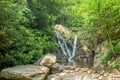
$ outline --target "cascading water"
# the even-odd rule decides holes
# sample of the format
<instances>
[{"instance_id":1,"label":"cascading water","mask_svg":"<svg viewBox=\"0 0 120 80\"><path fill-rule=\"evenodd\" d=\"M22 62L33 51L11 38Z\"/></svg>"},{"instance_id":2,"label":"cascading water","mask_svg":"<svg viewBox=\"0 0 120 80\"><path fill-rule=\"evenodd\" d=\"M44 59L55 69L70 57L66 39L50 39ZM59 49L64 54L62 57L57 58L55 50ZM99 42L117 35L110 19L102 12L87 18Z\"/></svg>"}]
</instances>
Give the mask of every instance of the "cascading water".
<instances>
[{"instance_id":1,"label":"cascading water","mask_svg":"<svg viewBox=\"0 0 120 80\"><path fill-rule=\"evenodd\" d=\"M71 50L68 46L67 42L65 40L58 31L55 30L56 35L58 40L58 44L59 44L62 51L64 55L67 59L68 60L68 64L72 64L71 65L75 64L75 62L73 58L74 58L76 51L77 37L78 36L75 36L74 43L72 47L74 49Z\"/></svg>"},{"instance_id":2,"label":"cascading water","mask_svg":"<svg viewBox=\"0 0 120 80\"><path fill-rule=\"evenodd\" d=\"M73 49L72 54L69 58L69 60L68 60L70 64L75 64L74 60L71 60L74 58L76 51L77 38L77 36L76 34L74 41Z\"/></svg>"}]
</instances>

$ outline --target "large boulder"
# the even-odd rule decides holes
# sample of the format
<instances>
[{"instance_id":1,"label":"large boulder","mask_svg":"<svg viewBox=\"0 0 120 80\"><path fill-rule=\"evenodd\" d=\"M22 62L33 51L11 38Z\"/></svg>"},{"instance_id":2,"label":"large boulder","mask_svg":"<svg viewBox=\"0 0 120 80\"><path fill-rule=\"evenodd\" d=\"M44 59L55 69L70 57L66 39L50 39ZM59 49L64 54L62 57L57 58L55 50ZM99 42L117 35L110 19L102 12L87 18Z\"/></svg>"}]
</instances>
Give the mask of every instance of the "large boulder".
<instances>
[{"instance_id":1,"label":"large boulder","mask_svg":"<svg viewBox=\"0 0 120 80\"><path fill-rule=\"evenodd\" d=\"M70 36L70 31L68 30L69 29L60 24L56 24L54 28L54 30L55 30L64 35L64 37L69 38Z\"/></svg>"},{"instance_id":2,"label":"large boulder","mask_svg":"<svg viewBox=\"0 0 120 80\"><path fill-rule=\"evenodd\" d=\"M50 70L46 67L42 66L28 65L19 65L21 66L16 66L9 68L3 69L1 72L1 76L6 79L15 80L44 80L44 79L49 71Z\"/></svg>"},{"instance_id":3,"label":"large boulder","mask_svg":"<svg viewBox=\"0 0 120 80\"><path fill-rule=\"evenodd\" d=\"M43 57L34 63L36 65L45 66L51 68L56 62L56 56L53 54L47 53L49 54L47 54Z\"/></svg>"}]
</instances>

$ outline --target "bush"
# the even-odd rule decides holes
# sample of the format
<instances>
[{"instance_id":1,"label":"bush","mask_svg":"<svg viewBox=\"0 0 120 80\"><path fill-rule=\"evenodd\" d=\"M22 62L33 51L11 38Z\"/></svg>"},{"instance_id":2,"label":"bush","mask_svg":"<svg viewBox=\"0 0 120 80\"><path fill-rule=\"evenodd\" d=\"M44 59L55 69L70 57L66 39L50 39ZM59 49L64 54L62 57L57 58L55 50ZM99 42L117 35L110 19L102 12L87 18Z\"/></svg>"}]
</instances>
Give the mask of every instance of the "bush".
<instances>
[{"instance_id":1,"label":"bush","mask_svg":"<svg viewBox=\"0 0 120 80\"><path fill-rule=\"evenodd\" d=\"M120 70L120 58L117 58L115 62L114 67L115 68Z\"/></svg>"},{"instance_id":2,"label":"bush","mask_svg":"<svg viewBox=\"0 0 120 80\"><path fill-rule=\"evenodd\" d=\"M52 52L56 50L57 49L56 44L56 42L54 34L50 31L45 33L44 31L44 33L39 30L32 29L26 28L23 26L19 26L19 27L15 29L14 27L12 30L12 27L9 31L9 29L3 31L6 31L10 34L5 33L5 35L9 35L10 36L9 40L10 38L10 45L7 45L8 49L6 47L4 50L4 56L0 58L0 64L1 64L0 66L3 67L7 67L17 65L23 64L27 64L35 62L35 60L36 60L41 57L46 53L48 52ZM6 39L9 37L3 37ZM7 40L5 44L8 44ZM4 48L2 45L1 48Z\"/></svg>"}]
</instances>

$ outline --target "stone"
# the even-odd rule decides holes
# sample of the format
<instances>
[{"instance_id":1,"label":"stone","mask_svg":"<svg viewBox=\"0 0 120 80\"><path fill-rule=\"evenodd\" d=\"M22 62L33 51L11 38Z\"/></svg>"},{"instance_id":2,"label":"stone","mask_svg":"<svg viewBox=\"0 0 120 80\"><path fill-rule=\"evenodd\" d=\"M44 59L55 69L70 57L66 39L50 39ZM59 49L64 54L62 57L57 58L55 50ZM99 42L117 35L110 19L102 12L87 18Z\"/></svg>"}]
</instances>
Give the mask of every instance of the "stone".
<instances>
[{"instance_id":1,"label":"stone","mask_svg":"<svg viewBox=\"0 0 120 80\"><path fill-rule=\"evenodd\" d=\"M47 77L47 80L63 80L62 77L56 74L54 74L52 75Z\"/></svg>"},{"instance_id":2,"label":"stone","mask_svg":"<svg viewBox=\"0 0 120 80\"><path fill-rule=\"evenodd\" d=\"M108 77L106 76L109 74L105 73L103 75L104 77Z\"/></svg>"},{"instance_id":3,"label":"stone","mask_svg":"<svg viewBox=\"0 0 120 80\"><path fill-rule=\"evenodd\" d=\"M103 76L99 76L98 79L101 80L103 79Z\"/></svg>"},{"instance_id":4,"label":"stone","mask_svg":"<svg viewBox=\"0 0 120 80\"><path fill-rule=\"evenodd\" d=\"M97 78L101 75L98 74L94 74L95 78Z\"/></svg>"},{"instance_id":5,"label":"stone","mask_svg":"<svg viewBox=\"0 0 120 80\"><path fill-rule=\"evenodd\" d=\"M104 75L105 73L105 71L103 69L100 73L100 75Z\"/></svg>"},{"instance_id":6,"label":"stone","mask_svg":"<svg viewBox=\"0 0 120 80\"><path fill-rule=\"evenodd\" d=\"M37 60L34 64L35 65L45 66L51 68L56 62L56 56L53 54L49 53L47 54L43 57Z\"/></svg>"},{"instance_id":7,"label":"stone","mask_svg":"<svg viewBox=\"0 0 120 80\"><path fill-rule=\"evenodd\" d=\"M92 71L93 70L88 70L87 72L89 75Z\"/></svg>"},{"instance_id":8,"label":"stone","mask_svg":"<svg viewBox=\"0 0 120 80\"><path fill-rule=\"evenodd\" d=\"M91 77L92 76L84 75L83 79L80 80L95 80ZM76 78L76 80L77 80L77 79Z\"/></svg>"},{"instance_id":9,"label":"stone","mask_svg":"<svg viewBox=\"0 0 120 80\"><path fill-rule=\"evenodd\" d=\"M77 71L69 72L64 71L62 72L48 75L48 79L46 80L120 80L120 74L116 75L118 74L108 73L106 73L108 74L104 76L104 75L106 72L105 73L101 75L100 73L98 74L99 73L94 73L90 70L86 70L92 72L90 73L89 73L85 72L87 73L81 72L75 72ZM69 71L71 71L70 69Z\"/></svg>"},{"instance_id":10,"label":"stone","mask_svg":"<svg viewBox=\"0 0 120 80\"><path fill-rule=\"evenodd\" d=\"M80 68L76 68L75 71L80 71Z\"/></svg>"},{"instance_id":11,"label":"stone","mask_svg":"<svg viewBox=\"0 0 120 80\"><path fill-rule=\"evenodd\" d=\"M99 79L95 79L93 80L97 80Z\"/></svg>"},{"instance_id":12,"label":"stone","mask_svg":"<svg viewBox=\"0 0 120 80\"><path fill-rule=\"evenodd\" d=\"M49 69L48 68L43 66L38 66L32 65L28 64L30 65L21 65L8 68L2 70L1 72L1 76L6 79L17 80L44 80L44 79L49 71Z\"/></svg>"},{"instance_id":13,"label":"stone","mask_svg":"<svg viewBox=\"0 0 120 80\"><path fill-rule=\"evenodd\" d=\"M48 76L48 80L95 80L92 78L93 77L87 74L84 74L80 72L74 72L70 73L59 73L53 74ZM59 76L59 79L55 79L55 78Z\"/></svg>"},{"instance_id":14,"label":"stone","mask_svg":"<svg viewBox=\"0 0 120 80\"><path fill-rule=\"evenodd\" d=\"M90 69L87 68L83 68L83 71L86 72Z\"/></svg>"},{"instance_id":15,"label":"stone","mask_svg":"<svg viewBox=\"0 0 120 80\"><path fill-rule=\"evenodd\" d=\"M112 73L116 74L120 74L120 73L117 69L114 69L113 68Z\"/></svg>"},{"instance_id":16,"label":"stone","mask_svg":"<svg viewBox=\"0 0 120 80\"><path fill-rule=\"evenodd\" d=\"M50 73L52 73L53 74L62 72L64 70L64 66L59 64L60 63L55 63L50 69Z\"/></svg>"},{"instance_id":17,"label":"stone","mask_svg":"<svg viewBox=\"0 0 120 80\"><path fill-rule=\"evenodd\" d=\"M96 52L94 59L94 67L98 67L102 62L102 58L107 52L108 54L109 49L105 47L105 44L108 42L104 41L101 45L97 46L96 45L95 54Z\"/></svg>"},{"instance_id":18,"label":"stone","mask_svg":"<svg viewBox=\"0 0 120 80\"><path fill-rule=\"evenodd\" d=\"M40 63L41 66L45 66L50 68L51 67L56 63L56 56L52 54L49 53L46 55L45 56Z\"/></svg>"},{"instance_id":19,"label":"stone","mask_svg":"<svg viewBox=\"0 0 120 80\"><path fill-rule=\"evenodd\" d=\"M62 35L63 33L65 37L68 38L69 38L70 32L71 31L67 30L69 29L60 24L56 24L54 28L54 30L55 30L61 33Z\"/></svg>"}]
</instances>

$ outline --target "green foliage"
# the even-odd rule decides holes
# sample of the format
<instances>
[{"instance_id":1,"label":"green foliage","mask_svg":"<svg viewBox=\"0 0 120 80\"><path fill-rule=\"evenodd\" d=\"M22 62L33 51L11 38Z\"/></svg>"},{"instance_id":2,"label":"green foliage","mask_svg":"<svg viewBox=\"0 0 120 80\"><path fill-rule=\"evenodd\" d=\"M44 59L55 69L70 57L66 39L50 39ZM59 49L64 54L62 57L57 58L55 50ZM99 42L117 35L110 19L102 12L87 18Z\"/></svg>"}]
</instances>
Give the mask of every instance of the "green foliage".
<instances>
[{"instance_id":1,"label":"green foliage","mask_svg":"<svg viewBox=\"0 0 120 80\"><path fill-rule=\"evenodd\" d=\"M81 2L78 0L74 1L72 0L68 0L66 1L62 1L61 5L64 7L61 8L61 12L60 12L58 17L59 19L59 23L69 27L81 27L83 23L83 18L81 14L81 10L80 5L81 7Z\"/></svg>"},{"instance_id":2,"label":"green foliage","mask_svg":"<svg viewBox=\"0 0 120 80\"><path fill-rule=\"evenodd\" d=\"M2 43L4 46L1 45L2 49L4 50L5 56L1 57L0 61L1 65L6 66L6 65L3 64L8 64L10 66L22 64L26 64L35 62L35 60L36 60L42 56L46 53L48 52L52 52L56 50L57 48L55 44L57 43L54 41L54 36L51 37L53 37L51 40L50 37L50 33L49 36L44 36L47 34L42 33L38 30L28 29L22 26L21 26L17 29L19 30L13 29L11 30L14 31L10 34L12 34L11 36L13 37L9 40L11 40L11 42L9 46L7 45L8 48L4 48L6 47L2 41ZM9 43L4 43L7 44ZM7 39L6 37L5 39Z\"/></svg>"},{"instance_id":3,"label":"green foliage","mask_svg":"<svg viewBox=\"0 0 120 80\"><path fill-rule=\"evenodd\" d=\"M77 29L72 31L76 34L79 34L83 42L87 43L91 46L92 44L92 47L94 50L96 46L99 45L105 41L108 41L107 46L108 44L107 48L109 49L108 53L105 53L102 58L104 63L105 62L109 61L110 59L111 61L111 57L115 57L119 55L120 53L120 20L120 5L119 7L120 1L118 0L85 0L69 0L63 3L67 6L63 8L62 13L63 14L65 15L64 19L60 19L65 21L65 25L72 27L77 27L75 28ZM80 27L82 28L77 28Z\"/></svg>"},{"instance_id":4,"label":"green foliage","mask_svg":"<svg viewBox=\"0 0 120 80\"><path fill-rule=\"evenodd\" d=\"M115 68L120 70L120 58L117 58L115 62L114 67Z\"/></svg>"},{"instance_id":5,"label":"green foliage","mask_svg":"<svg viewBox=\"0 0 120 80\"><path fill-rule=\"evenodd\" d=\"M102 57L102 62L104 63L110 60L112 56L112 54L109 50L106 54L105 52L104 55Z\"/></svg>"},{"instance_id":6,"label":"green foliage","mask_svg":"<svg viewBox=\"0 0 120 80\"><path fill-rule=\"evenodd\" d=\"M0 70L3 68L16 65L32 63L36 60L41 57L48 52L55 52L57 49L56 43L56 39L52 29L51 28L49 24L49 26L45 24L52 22L45 18L46 17L48 17L48 15L49 10L46 8L41 10L39 9L41 9L42 4L41 3L42 1L37 4L37 2L32 5L33 6L35 6L36 7L32 9L27 7L28 2L25 1L27 0L19 0L21 1L15 0L1 0L0 3L0 41ZM37 24L37 27L41 26L42 28L35 28ZM44 6L47 4L43 5ZM49 17L51 16L50 14ZM40 3L41 5L39 5ZM40 12L38 11L40 10ZM53 14L52 12L51 14ZM47 21L49 22L45 22ZM53 19L52 21L53 22Z\"/></svg>"},{"instance_id":7,"label":"green foliage","mask_svg":"<svg viewBox=\"0 0 120 80\"><path fill-rule=\"evenodd\" d=\"M59 4L54 0L35 0L37 1L33 0L27 0L28 8L29 9L31 10L31 13L28 13L31 15L29 15L30 17L29 18L32 18L30 19L31 21L31 27L34 28L41 29L42 28L46 28L48 26L52 26L54 23L56 19L56 15L57 16L59 11L58 8L58 6L61 4ZM28 15L28 14L25 14L26 17L28 17Z\"/></svg>"},{"instance_id":8,"label":"green foliage","mask_svg":"<svg viewBox=\"0 0 120 80\"><path fill-rule=\"evenodd\" d=\"M5 55L5 57L1 58L0 62L2 63L0 64L5 64L9 63L9 65L14 65L23 64L32 63L43 55L45 54L43 53L52 52L54 51L58 48L56 47L55 46L54 36L51 36L54 38L50 39L50 33L49 36L44 36L47 34L42 33L38 30L28 29L22 26L21 26L17 29L19 30L13 29L11 30L14 31L10 34L12 34L11 36L13 37L9 40L11 40L11 42L9 46L8 45L6 46L10 48L7 49L7 48L4 49ZM1 45L2 49L3 48L5 47ZM4 45L3 41L2 44ZM7 39L6 37L5 39ZM6 44L8 44L7 42Z\"/></svg>"},{"instance_id":9,"label":"green foliage","mask_svg":"<svg viewBox=\"0 0 120 80\"><path fill-rule=\"evenodd\" d=\"M114 49L116 54L119 55L120 53L120 40L118 38L116 41L115 39L114 45Z\"/></svg>"}]
</instances>

